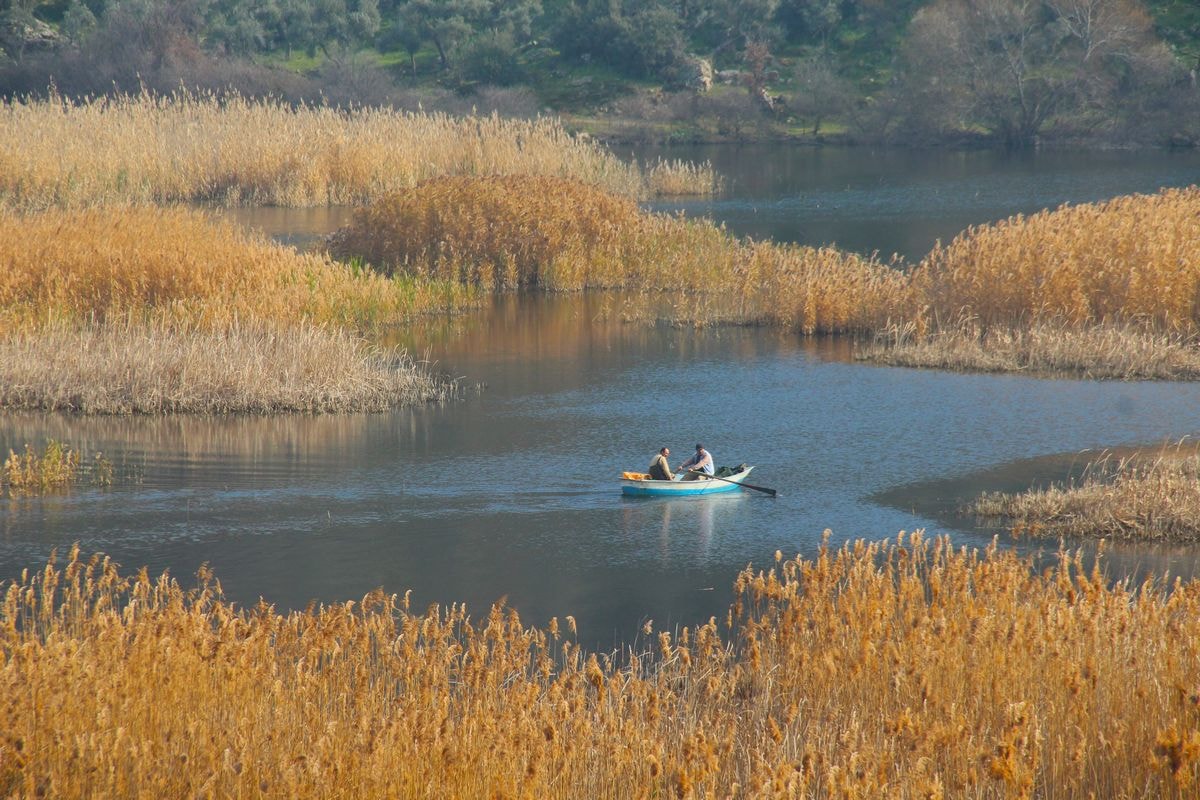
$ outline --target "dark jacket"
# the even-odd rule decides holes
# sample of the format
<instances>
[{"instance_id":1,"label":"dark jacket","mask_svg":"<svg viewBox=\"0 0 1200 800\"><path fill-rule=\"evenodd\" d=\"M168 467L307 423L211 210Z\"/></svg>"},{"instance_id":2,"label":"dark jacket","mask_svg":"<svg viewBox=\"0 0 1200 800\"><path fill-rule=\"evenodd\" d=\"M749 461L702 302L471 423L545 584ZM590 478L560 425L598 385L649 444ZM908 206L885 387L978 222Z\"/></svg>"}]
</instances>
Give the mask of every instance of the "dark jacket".
<instances>
[{"instance_id":1,"label":"dark jacket","mask_svg":"<svg viewBox=\"0 0 1200 800\"><path fill-rule=\"evenodd\" d=\"M648 469L651 479L658 480L672 480L673 476L666 457L658 453Z\"/></svg>"}]
</instances>

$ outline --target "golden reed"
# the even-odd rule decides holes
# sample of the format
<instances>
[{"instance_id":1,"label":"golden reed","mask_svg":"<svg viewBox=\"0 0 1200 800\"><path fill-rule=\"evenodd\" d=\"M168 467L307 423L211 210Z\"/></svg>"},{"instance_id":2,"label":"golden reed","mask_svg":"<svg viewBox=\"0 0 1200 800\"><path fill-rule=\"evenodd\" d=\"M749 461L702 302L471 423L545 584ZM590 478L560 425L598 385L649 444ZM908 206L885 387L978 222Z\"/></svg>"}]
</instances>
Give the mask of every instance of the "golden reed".
<instances>
[{"instance_id":1,"label":"golden reed","mask_svg":"<svg viewBox=\"0 0 1200 800\"><path fill-rule=\"evenodd\" d=\"M41 450L26 443L22 454L11 450L0 469L0 488L13 495L38 494L68 488L76 483L85 475L90 475L92 484L102 486L111 484L113 473L112 463L98 453L85 465L79 452L60 441L50 439Z\"/></svg>"},{"instance_id":2,"label":"golden reed","mask_svg":"<svg viewBox=\"0 0 1200 800\"><path fill-rule=\"evenodd\" d=\"M739 575L728 619L657 635L647 623L641 644L624 653L597 655L578 646L571 617L532 629L504 606L474 618L461 605L410 611L408 597L375 592L361 600L284 614L265 604L243 609L227 602L212 575L202 571L195 589L184 589L171 577L123 576L108 559L69 559L9 583L0 606L0 792L13 797L125 796L640 798L665 797L1178 798L1194 796L1200 758L1200 582L1163 587L1110 582L1067 552L1045 571L995 546L980 554L904 533L892 541L853 544Z\"/></svg>"},{"instance_id":3,"label":"golden reed","mask_svg":"<svg viewBox=\"0 0 1200 800\"><path fill-rule=\"evenodd\" d=\"M456 284L386 279L372 272L271 242L228 221L186 208L125 207L23 214L0 210L0 255L6 268L0 272L0 331L34 327L65 321L121 319L132 316L211 329L242 321L363 325L398 321L416 314L454 310L473 302L470 291Z\"/></svg>"},{"instance_id":4,"label":"golden reed","mask_svg":"<svg viewBox=\"0 0 1200 800\"><path fill-rule=\"evenodd\" d=\"M188 412L194 413L360 411L446 399L454 388L411 359L373 347L349 330L465 308L479 299L472 288L445 281L386 278L370 270L297 251L249 234L235 224L184 208L121 207L102 210L52 210L29 214L0 211L0 257L7 268L0 272L0 407L110 414Z\"/></svg>"},{"instance_id":5,"label":"golden reed","mask_svg":"<svg viewBox=\"0 0 1200 800\"><path fill-rule=\"evenodd\" d=\"M777 245L736 239L708 221L642 213L633 202L571 179L530 176L438 177L408 191L391 194L356 212L353 222L331 238L330 251L338 258L361 257L386 272L442 279L490 289L533 287L549 290L628 289L649 295L671 294L678 303L670 313L676 321L779 325L808 333L872 331L908 306L905 276L880 262L836 250ZM633 307L624 310L631 316L658 313Z\"/></svg>"},{"instance_id":6,"label":"golden reed","mask_svg":"<svg viewBox=\"0 0 1200 800\"><path fill-rule=\"evenodd\" d=\"M661 161L644 174L593 141L569 135L556 119L508 120L496 116L456 118L446 115L363 108L343 110L206 94L179 93L168 97L140 95L77 102L64 98L31 101L11 100L0 104L0 204L24 210L128 203L307 206L363 203L435 176L454 174L484 175L506 173L569 176L624 196L638 197L656 192L708 194L717 186L711 166Z\"/></svg>"},{"instance_id":7,"label":"golden reed","mask_svg":"<svg viewBox=\"0 0 1200 800\"><path fill-rule=\"evenodd\" d=\"M684 322L776 325L809 333L855 332L879 336L879 360L953 368L1093 371L1097 377L1185 377L1198 371L1194 337L1200 330L1200 189L1172 190L1049 211L968 230L947 246L939 245L911 271L845 252L735 239L710 222L641 213L633 202L570 179L526 176L456 177L432 179L406 191L389 194L363 210L332 240L331 251L340 258L359 256L384 269L492 288L538 287L551 290L618 288L676 295L667 317ZM632 318L662 314L662 305L625 309Z\"/></svg>"},{"instance_id":8,"label":"golden reed","mask_svg":"<svg viewBox=\"0 0 1200 800\"><path fill-rule=\"evenodd\" d=\"M1088 464L1081 480L1013 493L984 493L964 510L982 517L1002 519L1016 535L1048 537L1079 536L1135 540L1200 541L1200 453L1195 445L1181 445L1162 449L1158 454L1142 453L1118 458L1108 455Z\"/></svg>"},{"instance_id":9,"label":"golden reed","mask_svg":"<svg viewBox=\"0 0 1200 800\"><path fill-rule=\"evenodd\" d=\"M948 245L937 245L912 276L930 318L953 321L965 315L985 326L1023 326L1036 321L1057 320L1074 327L1104 323L1137 323L1154 330L1200 331L1200 187L1165 189L1154 195L1129 195L1102 202L1067 206L967 229Z\"/></svg>"},{"instance_id":10,"label":"golden reed","mask_svg":"<svg viewBox=\"0 0 1200 800\"><path fill-rule=\"evenodd\" d=\"M860 357L882 363L952 369L1065 373L1102 378L1139 379L1196 379L1200 368L1200 187L1165 189L1154 195L1130 195L1103 202L1068 206L968 229L947 245L937 245L910 276L912 306L906 315L894 316Z\"/></svg>"}]
</instances>

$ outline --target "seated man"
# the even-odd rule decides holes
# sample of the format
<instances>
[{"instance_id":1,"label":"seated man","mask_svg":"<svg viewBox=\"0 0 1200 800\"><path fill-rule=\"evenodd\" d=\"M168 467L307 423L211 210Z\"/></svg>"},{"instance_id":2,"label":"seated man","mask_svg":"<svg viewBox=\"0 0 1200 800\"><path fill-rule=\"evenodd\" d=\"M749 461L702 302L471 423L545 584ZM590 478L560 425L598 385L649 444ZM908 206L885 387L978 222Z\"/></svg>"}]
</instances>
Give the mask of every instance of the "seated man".
<instances>
[{"instance_id":1,"label":"seated man","mask_svg":"<svg viewBox=\"0 0 1200 800\"><path fill-rule=\"evenodd\" d=\"M695 454L682 464L679 469L682 473L690 470L703 473L710 476L713 475L715 470L713 458L709 452L705 450L702 444L697 443ZM699 479L700 476L693 474L689 474L686 479L691 480Z\"/></svg>"},{"instance_id":2,"label":"seated man","mask_svg":"<svg viewBox=\"0 0 1200 800\"><path fill-rule=\"evenodd\" d=\"M652 480L673 480L674 476L669 467L668 457L670 454L669 448L663 447L656 456L647 470Z\"/></svg>"}]
</instances>

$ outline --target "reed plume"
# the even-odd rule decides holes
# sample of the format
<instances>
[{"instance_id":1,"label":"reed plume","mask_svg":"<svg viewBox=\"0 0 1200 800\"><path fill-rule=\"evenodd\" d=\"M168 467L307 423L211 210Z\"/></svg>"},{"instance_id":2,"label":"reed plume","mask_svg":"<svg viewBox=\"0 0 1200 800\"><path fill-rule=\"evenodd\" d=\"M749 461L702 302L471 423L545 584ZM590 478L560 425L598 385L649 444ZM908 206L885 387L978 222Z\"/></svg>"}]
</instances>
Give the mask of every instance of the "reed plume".
<instances>
[{"instance_id":1,"label":"reed plume","mask_svg":"<svg viewBox=\"0 0 1200 800\"><path fill-rule=\"evenodd\" d=\"M853 543L739 574L728 619L649 635L644 645L621 653L589 653L555 619L544 630L525 626L513 609L498 605L476 617L459 605L412 611L408 596L383 593L286 614L264 603L246 609L231 604L207 569L190 590L169 576L125 575L108 558L72 556L7 584L0 614L0 788L14 796L339 796L680 797L1189 797L1200 774L1196 708L1200 698L1200 583L1180 583L1170 588L1108 581L1073 553L1059 553L1058 565L1041 571L1009 551L954 549L947 540L903 534L889 541Z\"/></svg>"},{"instance_id":2,"label":"reed plume","mask_svg":"<svg viewBox=\"0 0 1200 800\"><path fill-rule=\"evenodd\" d=\"M522 176L438 178L386 197L356 213L352 222L330 239L330 252L339 259L362 258L388 274L400 273L492 289L537 288L547 290L626 289L650 295L670 294L678 303L670 312L673 321L777 325L810 333L870 331L907 306L904 275L877 261L828 248L818 249L739 240L708 221L643 213L632 202L571 179ZM656 314L654 302L624 308L628 317Z\"/></svg>"},{"instance_id":3,"label":"reed plume","mask_svg":"<svg viewBox=\"0 0 1200 800\"><path fill-rule=\"evenodd\" d=\"M715 181L710 165L658 164L646 175L593 141L572 136L555 119L509 120L494 116L465 117L364 108L346 110L182 91L171 96L139 95L76 101L60 97L26 101L15 99L0 104L0 204L23 210L133 203L304 206L366 203L384 194L442 175L524 174L572 177L626 197L639 197L661 188L676 193L712 193Z\"/></svg>"}]
</instances>

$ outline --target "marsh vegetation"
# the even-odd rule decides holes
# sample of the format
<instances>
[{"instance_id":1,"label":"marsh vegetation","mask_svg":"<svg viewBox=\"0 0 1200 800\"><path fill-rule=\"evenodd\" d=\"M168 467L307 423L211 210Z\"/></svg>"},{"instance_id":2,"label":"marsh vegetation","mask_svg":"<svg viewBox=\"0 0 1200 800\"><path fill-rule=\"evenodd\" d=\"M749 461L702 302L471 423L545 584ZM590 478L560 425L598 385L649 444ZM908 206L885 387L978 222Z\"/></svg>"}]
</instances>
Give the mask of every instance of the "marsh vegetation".
<instances>
[{"instance_id":1,"label":"marsh vegetation","mask_svg":"<svg viewBox=\"0 0 1200 800\"><path fill-rule=\"evenodd\" d=\"M332 238L331 253L340 258L361 257L385 272L449 280L492 289L535 288L544 290L625 289L648 295L646 304L633 299L619 312L630 318L655 319L661 296L669 295L673 305L667 320L692 324L768 324L808 333L865 332L883 324L892 310L903 307L904 275L877 261L831 248L820 249L740 240L708 221L641 212L633 202L569 179L498 176L483 178L445 178L424 183L409 191L390 195L356 213L354 221Z\"/></svg>"},{"instance_id":2,"label":"marsh vegetation","mask_svg":"<svg viewBox=\"0 0 1200 800\"><path fill-rule=\"evenodd\" d=\"M0 705L0 789L9 793L312 796L335 786L345 794L563 796L854 795L971 796L1186 796L1197 777L1197 586L1115 583L1066 552L1045 572L995 547L980 555L907 535L892 542L854 545L739 575L729 616L679 631L646 631L626 649L606 655L583 647L570 619L531 629L503 605L478 618L459 605L413 612L406 597L384 595L291 613L230 603L207 571L193 591L166 577L123 576L112 561L72 559L9 583L0 612L0 686L16 702ZM624 289L631 299L614 313L635 321L772 326L795 332L876 335L898 327L916 340L961 330L993 351L985 335L1052 324L1050 338L1111 328L1130 332L1135 362L1164 343L1187 352L1196 326L1195 189L1068 209L970 231L910 271L844 251L738 239L710 222L643 213L630 192L552 173L529 175L442 175L379 193L329 245L343 261L275 246L192 211L146 207L153 193L101 210L107 190L70 195L47 189L0 217L9 270L1 278L5 402L12 406L126 413L373 409L446 396L447 386L392 352L372 349L354 331L418 316L468 308L490 291ZM210 203L262 197L240 185ZM1108 251L1088 251L1090 240L1115 228ZM1149 232L1163 243L1132 242Z\"/></svg>"},{"instance_id":3,"label":"marsh vegetation","mask_svg":"<svg viewBox=\"0 0 1200 800\"><path fill-rule=\"evenodd\" d=\"M653 193L710 194L717 185L711 166L662 161L643 168L621 160L597 142L568 134L556 119L513 120L492 116L455 116L365 108L348 110L215 95L182 93L169 96L135 95L75 102L59 97L34 101L11 100L0 104L0 205L20 210L107 205L123 203L304 206L364 203L427 179L447 175L517 174L567 176L636 199Z\"/></svg>"},{"instance_id":4,"label":"marsh vegetation","mask_svg":"<svg viewBox=\"0 0 1200 800\"><path fill-rule=\"evenodd\" d=\"M1008 551L969 552L916 534L878 543L860 542L739 574L727 618L675 631L655 631L651 622L629 649L598 656L579 647L573 618L528 628L513 610L500 605L477 617L460 605L412 611L407 597L374 592L361 600L284 614L265 604L243 609L224 600L219 582L204 569L192 590L169 576L123 575L109 559L80 560L78 553L9 584L0 611L0 679L11 702L0 707L0 788L19 795L248 793L265 797L315 796L336 785L338 794L432 796L498 793L513 797L802 796L1183 797L1196 785L1200 747L1194 727L1200 642L1197 584L1167 587L1111 582L1066 551L1043 573Z\"/></svg>"},{"instance_id":5,"label":"marsh vegetation","mask_svg":"<svg viewBox=\"0 0 1200 800\"><path fill-rule=\"evenodd\" d=\"M407 356L373 346L354 331L419 315L460 310L474 302L472 289L444 282L395 279L281 246L194 210L124 207L74 211L0 212L0 244L7 267L0 280L0 406L93 413L237 412L378 410L399 403L416 403L448 397L453 387Z\"/></svg>"},{"instance_id":6,"label":"marsh vegetation","mask_svg":"<svg viewBox=\"0 0 1200 800\"><path fill-rule=\"evenodd\" d=\"M86 461L80 453L63 442L51 439L40 449L26 444L20 454L11 449L0 470L0 488L12 495L38 494L60 489L68 488L86 478L94 485L105 486L111 484L113 477L113 465L100 452L96 453Z\"/></svg>"},{"instance_id":7,"label":"marsh vegetation","mask_svg":"<svg viewBox=\"0 0 1200 800\"><path fill-rule=\"evenodd\" d=\"M1107 378L1194 378L1200 371L1195 337L1200 326L1200 191L1193 188L1070 206L969 229L910 269L844 251L738 239L711 222L640 212L632 202L568 179L500 176L442 178L382 198L362 211L330 241L333 255L362 258L384 272L447 280L490 289L536 288L553 291L599 288L633 289L647 296L626 304L621 313L629 319L660 319L683 324L763 324L806 333L852 333L869 339L859 357L883 363L948 369L1073 374Z\"/></svg>"},{"instance_id":8,"label":"marsh vegetation","mask_svg":"<svg viewBox=\"0 0 1200 800\"><path fill-rule=\"evenodd\" d=\"M346 110L182 93L168 97L130 96L74 102L57 96L44 101L10 101L0 109L0 254L8 267L0 277L0 402L11 407L106 413L371 410L449 396L450 387L402 354L380 351L359 336L369 329L426 315L458 312L481 301L477 286L437 277L382 276L352 260L345 264L270 242L177 203L305 205L364 202L432 176L513 172L529 175L570 175L627 199L653 193L710 192L718 185L710 166L662 160L643 169L618 159L598 144L568 134L553 120L518 121L364 109Z\"/></svg>"},{"instance_id":9,"label":"marsh vegetation","mask_svg":"<svg viewBox=\"0 0 1200 800\"><path fill-rule=\"evenodd\" d=\"M1194 542L1200 539L1200 453L1195 445L1181 444L1154 452L1144 452L1119 457L1110 454L1089 463L1080 479L1015 493L988 492L966 506L965 512L987 520L1001 520L1016 536L1106 538L1115 540L1176 541Z\"/></svg>"}]
</instances>

